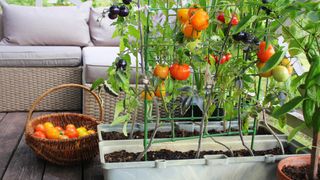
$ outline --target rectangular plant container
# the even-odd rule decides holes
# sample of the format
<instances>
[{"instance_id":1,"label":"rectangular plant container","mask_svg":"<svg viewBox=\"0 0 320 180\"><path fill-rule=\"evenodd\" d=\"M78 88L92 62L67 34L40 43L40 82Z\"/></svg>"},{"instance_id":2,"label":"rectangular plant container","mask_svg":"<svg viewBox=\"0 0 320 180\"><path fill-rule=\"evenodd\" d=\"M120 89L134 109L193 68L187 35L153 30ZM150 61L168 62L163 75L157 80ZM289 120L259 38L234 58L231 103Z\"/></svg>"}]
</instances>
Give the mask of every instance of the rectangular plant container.
<instances>
[{"instance_id":1,"label":"rectangular plant container","mask_svg":"<svg viewBox=\"0 0 320 180\"><path fill-rule=\"evenodd\" d=\"M125 150L129 152L139 152L143 151L143 140L125 140L123 141L105 141L99 143L101 161L104 172L104 178L107 180L140 180L144 179L161 180L204 180L208 179L213 180L220 180L224 179L229 180L257 180L255 179L266 180L276 179L276 172L277 162L282 159L293 155L270 155L250 157L228 157L224 155L208 155L201 159L177 160L162 160L139 162L109 163L105 163L104 155L110 153L122 150ZM183 151L196 150L197 146L197 139L193 140L190 140L171 142L153 144L150 150L157 151L155 150L166 149L174 151ZM256 136L254 150L266 150L278 147L278 143L271 136ZM244 149L238 136L231 136L227 137L216 137L215 140L222 142L233 150L237 150ZM209 138L203 140L202 150L221 150L226 151L226 148L214 142ZM295 142L288 143L285 136L280 138L283 143L291 152L295 152L296 148L301 146L299 143ZM245 137L246 144L249 145L251 141L250 137Z\"/></svg>"},{"instance_id":2,"label":"rectangular plant container","mask_svg":"<svg viewBox=\"0 0 320 180\"><path fill-rule=\"evenodd\" d=\"M117 132L122 133L123 126L122 125L118 125L112 126L109 124L100 124L97 129L98 133L99 141L105 141L102 137L101 132ZM175 124L175 128L179 130L183 130L189 132L200 131L200 128L198 124L193 122L187 121L189 122L176 122ZM215 121L216 122L209 122L207 128L208 126L208 130L212 130L214 129L218 131L224 130L223 129L223 122L219 122ZM167 132L171 131L171 124L169 123L162 123L159 129L157 130L160 132ZM144 130L144 124L138 123L134 125L134 132L140 131L143 132ZM231 127L234 129L238 129L238 125L237 122L230 122L226 122L226 125L229 126L229 123L231 123ZM149 130L153 130L155 127L155 123L150 123L149 122L148 127ZM127 128L128 134L131 129L131 124L127 124ZM261 123L260 127L264 128L266 127L262 124ZM278 134L281 132L277 131L275 132ZM251 123L249 127L252 127ZM283 136L285 135L281 135L279 136Z\"/></svg>"}]
</instances>

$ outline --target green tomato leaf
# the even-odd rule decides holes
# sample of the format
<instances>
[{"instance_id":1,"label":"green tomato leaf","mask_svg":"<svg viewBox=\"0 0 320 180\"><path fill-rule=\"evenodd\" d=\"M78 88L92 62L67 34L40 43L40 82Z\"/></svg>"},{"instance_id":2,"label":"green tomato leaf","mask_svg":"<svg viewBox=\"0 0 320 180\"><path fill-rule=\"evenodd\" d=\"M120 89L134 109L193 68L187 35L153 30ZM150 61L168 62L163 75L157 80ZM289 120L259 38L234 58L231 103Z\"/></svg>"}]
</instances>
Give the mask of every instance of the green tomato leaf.
<instances>
[{"instance_id":1,"label":"green tomato leaf","mask_svg":"<svg viewBox=\"0 0 320 180\"><path fill-rule=\"evenodd\" d=\"M118 119L119 114L124 111L125 107L124 109L124 100L120 100L122 101L118 101L116 104L114 116L114 121L117 117Z\"/></svg>"},{"instance_id":2,"label":"green tomato leaf","mask_svg":"<svg viewBox=\"0 0 320 180\"><path fill-rule=\"evenodd\" d=\"M130 120L131 116L130 114L125 114L127 115L119 116L113 120L113 123L112 121L111 126L118 125L116 124L121 124L125 122Z\"/></svg>"},{"instance_id":3,"label":"green tomato leaf","mask_svg":"<svg viewBox=\"0 0 320 180\"><path fill-rule=\"evenodd\" d=\"M104 78L100 78L98 79L93 82L90 90L93 91L91 90L96 90L100 85L104 84L104 80L105 82Z\"/></svg>"},{"instance_id":4,"label":"green tomato leaf","mask_svg":"<svg viewBox=\"0 0 320 180\"><path fill-rule=\"evenodd\" d=\"M233 33L234 34L238 33L243 30L247 27L251 25L257 18L257 16L255 15L251 16L244 17L242 20L241 18L241 20L234 30Z\"/></svg>"},{"instance_id":5,"label":"green tomato leaf","mask_svg":"<svg viewBox=\"0 0 320 180\"><path fill-rule=\"evenodd\" d=\"M133 36L134 38L139 39L140 38L140 34L139 30L135 27L131 25L128 26L128 31L129 35Z\"/></svg>"},{"instance_id":6,"label":"green tomato leaf","mask_svg":"<svg viewBox=\"0 0 320 180\"><path fill-rule=\"evenodd\" d=\"M272 114L274 117L278 117L292 110L300 104L304 99L303 97L299 96L297 97L296 97L291 100L279 108L274 110Z\"/></svg>"},{"instance_id":7,"label":"green tomato leaf","mask_svg":"<svg viewBox=\"0 0 320 180\"><path fill-rule=\"evenodd\" d=\"M294 136L300 131L303 129L307 128L307 127L305 123L301 123L300 125L293 129L290 133L288 137L288 140L289 142L293 140Z\"/></svg>"},{"instance_id":8,"label":"green tomato leaf","mask_svg":"<svg viewBox=\"0 0 320 180\"><path fill-rule=\"evenodd\" d=\"M281 62L284 57L285 53L284 51L279 51L275 53L266 63L264 67L260 69L260 73L262 73L267 72L271 70L275 67Z\"/></svg>"}]
</instances>

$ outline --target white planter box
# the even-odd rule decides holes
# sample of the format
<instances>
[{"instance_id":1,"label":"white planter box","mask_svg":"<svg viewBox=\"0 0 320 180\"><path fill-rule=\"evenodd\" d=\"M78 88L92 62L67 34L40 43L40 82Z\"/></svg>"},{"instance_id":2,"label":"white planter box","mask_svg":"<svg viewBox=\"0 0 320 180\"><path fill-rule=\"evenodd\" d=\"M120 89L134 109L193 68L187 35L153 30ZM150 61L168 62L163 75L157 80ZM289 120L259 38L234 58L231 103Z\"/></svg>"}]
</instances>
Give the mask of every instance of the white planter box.
<instances>
[{"instance_id":1,"label":"white planter box","mask_svg":"<svg viewBox=\"0 0 320 180\"><path fill-rule=\"evenodd\" d=\"M270 155L250 157L227 157L223 155L208 155L201 159L179 160L163 160L140 162L112 163L106 163L104 157L105 154L111 153L116 151L125 150L129 152L139 152L143 151L143 140L124 140L122 141L105 141L99 143L100 149L100 157L104 174L104 178L108 180L140 180L144 179L161 180L198 180L215 179L219 180L223 179L230 180L258 180L267 180L276 179L276 173L277 161L289 156L291 155ZM190 140L153 144L150 150L156 151L161 149L176 150L184 152L197 149L197 139L194 140ZM266 150L278 147L278 143L270 136L265 136L261 135L256 137L255 142L255 150ZM230 147L231 149L236 150L244 149L238 136L231 136L227 137L216 137L215 139ZM226 149L222 146L213 142L209 137L203 140L202 150L221 150L226 151ZM301 145L296 142L287 143L285 136L280 138L284 145L284 146L289 148L292 152ZM250 146L251 136L245 137L245 142Z\"/></svg>"}]
</instances>

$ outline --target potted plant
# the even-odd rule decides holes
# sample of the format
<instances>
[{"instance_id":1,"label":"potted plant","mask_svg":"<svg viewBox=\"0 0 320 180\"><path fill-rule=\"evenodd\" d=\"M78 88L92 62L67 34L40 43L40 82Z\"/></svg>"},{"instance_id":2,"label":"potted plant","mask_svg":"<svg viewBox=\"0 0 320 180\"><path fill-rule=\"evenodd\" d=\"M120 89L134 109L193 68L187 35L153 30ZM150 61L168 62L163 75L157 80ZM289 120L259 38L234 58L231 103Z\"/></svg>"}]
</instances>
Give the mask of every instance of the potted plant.
<instances>
[{"instance_id":1,"label":"potted plant","mask_svg":"<svg viewBox=\"0 0 320 180\"><path fill-rule=\"evenodd\" d=\"M122 34L120 58L115 62L115 66L109 70L109 80L98 80L92 88L105 89L116 96L121 90L125 93L125 99L117 103L113 124L124 124L123 130L126 135L128 122L133 120L132 127L134 127L137 106L143 104L145 112L144 125L144 139L135 141L111 142L100 142L101 159L105 169L112 169L121 165L114 162L114 157L125 157L121 161L140 161L143 157L150 160L150 150L159 150L167 155L177 153L159 149L162 145L171 151L184 149L187 145L175 137L176 122L179 120L174 113L180 106L182 111L186 111L193 102L199 107L202 113L199 136L189 138L187 150L192 150L187 157L203 158L203 151L209 150L212 139L234 156L234 152L229 146L246 149L245 154L253 156L256 152L248 144L251 137L244 137L242 129L246 124L249 117L256 118L259 112L265 112L265 108L258 104L258 108L247 106L248 102L254 105L261 102L258 95L256 100L255 95L259 94L255 82L257 76L261 85L261 78L268 75L268 71L274 68L283 58L285 53L277 46L276 52L270 44L277 44L277 41L269 37L264 24L268 24L269 11L259 11L264 2L256 2L256 4L244 3L230 1L226 5L218 6L218 1L199 0L198 4L180 5L180 3L168 1L138 1L137 5L130 4L131 14L125 18L120 18L114 23L121 29L116 32ZM217 104L224 107L226 121L237 118L240 138L232 137L230 143L221 138L217 138L207 133L207 125L211 114L215 111ZM140 78L144 87L141 91L136 83L135 88L131 88L128 82L130 66L122 67L117 64L123 59L129 64L127 53L140 54L142 74ZM170 139L159 140L155 138L161 124L166 121L170 123L172 135ZM161 167L170 162L160 161L133 162L122 164L123 168L139 165L143 168L157 166ZM256 143L262 146L254 149L279 146L277 141L264 140L257 137ZM154 131L148 140L148 126L150 121L155 122ZM276 158L259 157L263 161L267 160L273 162ZM160 117L161 110L165 111L166 117ZM136 64L137 73L139 61L137 59ZM129 36L134 36L136 39L130 40ZM279 82L288 80L279 78ZM278 139L281 145L284 139ZM126 148L117 144L120 144L126 144ZM197 161L201 166L204 161ZM256 67L255 63L262 63ZM266 29L274 28L272 25ZM177 104L182 96L182 101ZM117 148L122 148L130 153ZM139 31L132 27L138 27ZM116 148L120 152L114 152ZM110 170L108 176L112 176ZM251 159L250 163L256 161Z\"/></svg>"},{"instance_id":2,"label":"potted plant","mask_svg":"<svg viewBox=\"0 0 320 180\"><path fill-rule=\"evenodd\" d=\"M278 179L291 179L299 177L313 179L318 179L318 155L319 157L318 142L319 135L320 91L319 81L320 79L320 61L319 30L317 24L319 24L319 2L311 1L297 2L286 4L276 4L280 2L275 1L267 5L269 9L273 9L273 15L277 16L281 15L281 18L276 20L274 23L282 29L283 40L289 44L289 51L291 56L299 56L300 59L306 59L310 65L310 69L297 79L305 83L299 88L304 90L299 95L293 98L282 106L274 110L272 116L279 117L302 104L302 109L304 118L304 122L292 132L291 137L300 130L304 128L310 128L313 132L313 136L311 156L303 157L293 157L280 161L278 168ZM265 65L269 67L274 67L278 62L270 62ZM266 71L271 68L264 68L263 71ZM283 74L278 74L280 78L284 76Z\"/></svg>"}]
</instances>

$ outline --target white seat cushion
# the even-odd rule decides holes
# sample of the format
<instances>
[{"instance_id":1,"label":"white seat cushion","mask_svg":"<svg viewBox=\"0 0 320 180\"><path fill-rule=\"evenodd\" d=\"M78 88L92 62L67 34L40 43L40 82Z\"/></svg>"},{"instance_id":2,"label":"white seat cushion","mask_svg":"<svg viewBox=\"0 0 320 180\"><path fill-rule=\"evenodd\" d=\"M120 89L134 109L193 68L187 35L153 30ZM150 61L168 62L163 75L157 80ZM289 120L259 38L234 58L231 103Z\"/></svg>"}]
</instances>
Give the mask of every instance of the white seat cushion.
<instances>
[{"instance_id":1,"label":"white seat cushion","mask_svg":"<svg viewBox=\"0 0 320 180\"><path fill-rule=\"evenodd\" d=\"M81 65L81 48L73 46L0 46L0 67L62 67L77 66Z\"/></svg>"},{"instance_id":2,"label":"white seat cushion","mask_svg":"<svg viewBox=\"0 0 320 180\"><path fill-rule=\"evenodd\" d=\"M118 56L119 51L119 47L87 47L83 48L83 63L84 67L83 74L84 72L83 80L84 80L86 84L90 84L99 78L107 78L107 71L108 67L112 66L112 64L116 59ZM135 84L135 70L133 70L130 82ZM133 67L135 64L135 60L134 56L131 56L132 63Z\"/></svg>"}]
</instances>

